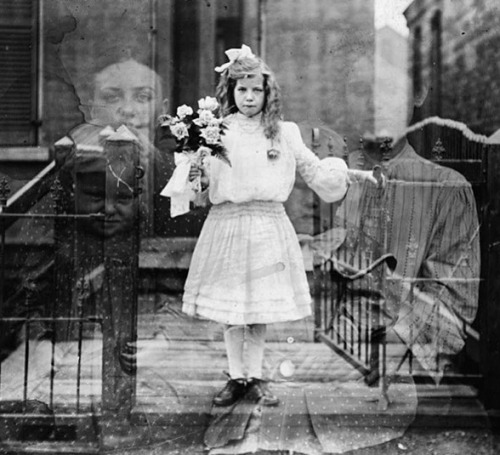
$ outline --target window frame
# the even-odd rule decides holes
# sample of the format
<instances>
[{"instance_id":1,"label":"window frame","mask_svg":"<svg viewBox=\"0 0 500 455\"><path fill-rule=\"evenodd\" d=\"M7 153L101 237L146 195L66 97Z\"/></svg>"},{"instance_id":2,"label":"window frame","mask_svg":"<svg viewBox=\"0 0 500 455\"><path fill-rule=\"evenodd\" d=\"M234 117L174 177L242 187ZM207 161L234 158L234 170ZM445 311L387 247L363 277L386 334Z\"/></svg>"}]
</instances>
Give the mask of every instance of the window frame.
<instances>
[{"instance_id":1,"label":"window frame","mask_svg":"<svg viewBox=\"0 0 500 455\"><path fill-rule=\"evenodd\" d=\"M42 88L43 74L43 45L41 37L43 36L43 21L41 20L43 12L44 0L31 0L25 3L31 3L31 35L30 39L31 43L31 56L30 65L31 69L30 82L30 109L31 113L29 123L29 130L27 143L5 142L0 142L0 162L22 161L43 162L48 162L51 158L49 147L41 145L41 135L43 100L43 92ZM13 27L4 23L0 27L7 25L5 30ZM21 126L21 124L13 126L13 131Z\"/></svg>"}]
</instances>

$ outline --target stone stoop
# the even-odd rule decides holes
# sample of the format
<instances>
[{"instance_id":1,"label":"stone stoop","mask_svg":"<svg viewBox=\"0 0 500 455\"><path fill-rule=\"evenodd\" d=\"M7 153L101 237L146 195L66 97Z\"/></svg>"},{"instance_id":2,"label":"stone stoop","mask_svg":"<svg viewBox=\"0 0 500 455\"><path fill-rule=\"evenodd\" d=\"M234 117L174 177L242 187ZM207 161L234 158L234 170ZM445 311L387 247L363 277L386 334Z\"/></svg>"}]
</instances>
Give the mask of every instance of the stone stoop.
<instances>
[{"instance_id":1,"label":"stone stoop","mask_svg":"<svg viewBox=\"0 0 500 455\"><path fill-rule=\"evenodd\" d=\"M197 237L149 237L141 240L139 259L139 264L141 283L141 289L152 290L178 292L182 291L184 283L190 263L193 252L197 241ZM302 250L304 259L304 263L307 273L311 290L314 285L312 278L312 255L305 236L299 236L299 240Z\"/></svg>"},{"instance_id":2,"label":"stone stoop","mask_svg":"<svg viewBox=\"0 0 500 455\"><path fill-rule=\"evenodd\" d=\"M197 237L152 237L142 239L139 256L139 265L140 289L152 292L156 291L171 292L182 292L182 291L194 248L196 244Z\"/></svg>"},{"instance_id":3,"label":"stone stoop","mask_svg":"<svg viewBox=\"0 0 500 455\"><path fill-rule=\"evenodd\" d=\"M152 237L142 239L141 244L139 258L139 268L144 269L168 270L171 269L188 269L193 251L197 241L197 237Z\"/></svg>"}]
</instances>

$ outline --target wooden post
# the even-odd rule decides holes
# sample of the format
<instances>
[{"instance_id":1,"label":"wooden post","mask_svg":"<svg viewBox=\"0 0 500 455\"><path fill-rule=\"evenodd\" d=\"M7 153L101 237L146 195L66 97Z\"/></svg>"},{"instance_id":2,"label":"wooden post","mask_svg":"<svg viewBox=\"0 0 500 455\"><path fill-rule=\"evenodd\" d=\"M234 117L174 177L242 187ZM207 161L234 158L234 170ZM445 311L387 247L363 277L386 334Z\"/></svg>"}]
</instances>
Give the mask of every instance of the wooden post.
<instances>
[{"instance_id":1,"label":"wooden post","mask_svg":"<svg viewBox=\"0 0 500 455\"><path fill-rule=\"evenodd\" d=\"M103 417L103 435L106 443L107 433L120 442L121 427L126 435L129 427L129 419L135 400L135 392L136 382L135 371L126 371L121 360L121 354L127 350L127 344L137 342L137 298L139 235L139 191L137 181L143 173L139 166L139 158L140 152L138 143L124 134L117 134L109 137L105 144L105 153L108 160L106 175L106 204L114 204L114 198L133 198L133 207L130 214L133 218L128 220L128 228L116 235L105 237L103 248L104 256L105 282L103 286L103 321L102 325L103 339L102 401Z\"/></svg>"}]
</instances>

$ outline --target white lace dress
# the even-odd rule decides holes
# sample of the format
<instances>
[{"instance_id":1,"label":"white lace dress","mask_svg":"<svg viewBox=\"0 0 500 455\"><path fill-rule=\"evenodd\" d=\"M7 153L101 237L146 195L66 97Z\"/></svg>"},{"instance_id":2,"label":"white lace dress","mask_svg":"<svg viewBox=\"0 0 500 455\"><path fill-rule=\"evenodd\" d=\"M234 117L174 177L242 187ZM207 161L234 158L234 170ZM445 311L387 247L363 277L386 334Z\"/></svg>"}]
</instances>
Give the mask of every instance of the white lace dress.
<instances>
[{"instance_id":1,"label":"white lace dress","mask_svg":"<svg viewBox=\"0 0 500 455\"><path fill-rule=\"evenodd\" d=\"M204 224L193 255L183 295L183 311L188 314L232 325L276 322L297 320L311 315L311 299L298 238L283 206L293 188L296 168L308 185L328 202L340 201L347 189L347 167L343 160L336 158L319 159L304 145L297 125L290 122L282 122L279 137L272 141L266 138L258 117L249 119L239 113L228 118L229 127L224 137L224 144L228 151L231 166L215 158L210 158L207 164L209 179L208 197L213 205Z\"/></svg>"}]
</instances>

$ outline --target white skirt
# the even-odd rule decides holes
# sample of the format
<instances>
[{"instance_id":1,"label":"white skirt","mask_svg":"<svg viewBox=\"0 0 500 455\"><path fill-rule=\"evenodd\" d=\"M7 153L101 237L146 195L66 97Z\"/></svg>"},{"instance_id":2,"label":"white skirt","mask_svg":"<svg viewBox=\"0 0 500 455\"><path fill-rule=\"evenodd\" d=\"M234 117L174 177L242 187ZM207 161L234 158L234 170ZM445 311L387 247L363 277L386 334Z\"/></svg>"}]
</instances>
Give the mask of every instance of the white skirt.
<instances>
[{"instance_id":1,"label":"white skirt","mask_svg":"<svg viewBox=\"0 0 500 455\"><path fill-rule=\"evenodd\" d=\"M226 203L213 206L205 222L193 254L183 297L183 311L188 314L231 325L281 322L301 319L311 314L311 298L299 243L294 229L281 203L256 201L242 204Z\"/></svg>"}]
</instances>

